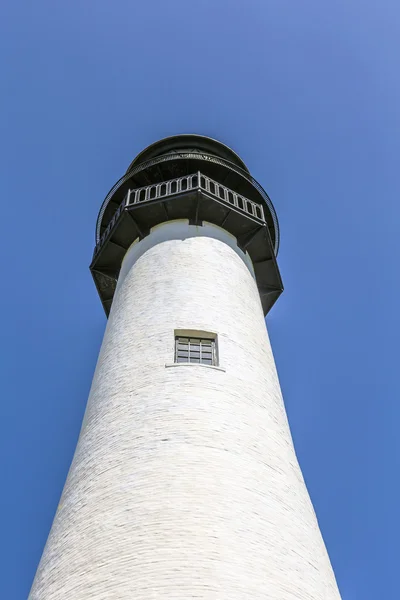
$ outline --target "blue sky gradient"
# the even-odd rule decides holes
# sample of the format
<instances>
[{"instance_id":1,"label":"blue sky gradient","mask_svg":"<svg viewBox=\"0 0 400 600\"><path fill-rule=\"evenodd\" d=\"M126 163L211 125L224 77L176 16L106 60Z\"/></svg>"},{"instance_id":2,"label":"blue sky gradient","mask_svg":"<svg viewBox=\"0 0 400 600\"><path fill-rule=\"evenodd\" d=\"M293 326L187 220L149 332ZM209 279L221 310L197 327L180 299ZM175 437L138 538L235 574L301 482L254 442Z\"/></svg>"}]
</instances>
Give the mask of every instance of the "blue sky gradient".
<instances>
[{"instance_id":1,"label":"blue sky gradient","mask_svg":"<svg viewBox=\"0 0 400 600\"><path fill-rule=\"evenodd\" d=\"M281 225L279 263L286 290L267 319L296 448L344 600L398 600L400 472L399 431L399 166L399 102L400 8L397 1L347 0L246 0L177 0L137 3L124 0L8 1L0 7L0 160L2 288L1 401L0 406L1 500L0 599L25 600L50 527L75 446L106 320L88 270L93 249L95 220L104 196L139 151L161 137L190 131L216 137L236 150L273 199Z\"/></svg>"}]
</instances>

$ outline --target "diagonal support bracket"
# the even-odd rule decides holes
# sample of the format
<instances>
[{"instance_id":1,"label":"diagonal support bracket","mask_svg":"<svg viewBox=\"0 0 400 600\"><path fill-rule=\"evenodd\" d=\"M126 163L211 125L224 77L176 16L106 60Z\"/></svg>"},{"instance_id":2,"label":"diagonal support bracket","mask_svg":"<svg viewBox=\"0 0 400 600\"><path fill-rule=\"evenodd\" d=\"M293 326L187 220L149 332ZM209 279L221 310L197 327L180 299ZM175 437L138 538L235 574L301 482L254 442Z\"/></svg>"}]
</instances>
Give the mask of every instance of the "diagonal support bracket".
<instances>
[{"instance_id":1,"label":"diagonal support bracket","mask_svg":"<svg viewBox=\"0 0 400 600\"><path fill-rule=\"evenodd\" d=\"M134 217L132 213L133 212L129 210L127 211L135 227L137 232L140 239L140 240L147 236L150 232L151 231L147 228L143 228L137 221Z\"/></svg>"},{"instance_id":2,"label":"diagonal support bracket","mask_svg":"<svg viewBox=\"0 0 400 600\"><path fill-rule=\"evenodd\" d=\"M239 247L245 252L247 248L261 232L263 232L265 228L264 226L259 226L249 232L238 237L237 239Z\"/></svg>"},{"instance_id":3,"label":"diagonal support bracket","mask_svg":"<svg viewBox=\"0 0 400 600\"><path fill-rule=\"evenodd\" d=\"M221 227L223 228L225 225L229 217L232 213L232 210L229 210L223 220L220 226Z\"/></svg>"},{"instance_id":4,"label":"diagonal support bracket","mask_svg":"<svg viewBox=\"0 0 400 600\"><path fill-rule=\"evenodd\" d=\"M272 293L280 292L283 290L278 287L265 285L263 286L258 285L259 292L261 296L265 296Z\"/></svg>"}]
</instances>

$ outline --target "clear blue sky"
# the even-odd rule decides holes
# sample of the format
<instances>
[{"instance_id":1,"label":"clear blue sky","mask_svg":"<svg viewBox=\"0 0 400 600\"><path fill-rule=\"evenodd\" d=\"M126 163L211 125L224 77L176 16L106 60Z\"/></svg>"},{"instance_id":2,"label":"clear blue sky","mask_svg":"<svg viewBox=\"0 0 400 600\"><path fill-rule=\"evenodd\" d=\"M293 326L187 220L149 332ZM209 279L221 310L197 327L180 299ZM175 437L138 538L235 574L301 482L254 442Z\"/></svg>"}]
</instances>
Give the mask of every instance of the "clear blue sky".
<instances>
[{"instance_id":1,"label":"clear blue sky","mask_svg":"<svg viewBox=\"0 0 400 600\"><path fill-rule=\"evenodd\" d=\"M150 0L142 3L125 0L34 1L6 0L0 9L0 158L2 289L0 298L2 319L0 433L1 476L0 599L25 600L46 539L74 449L106 320L88 270L93 248L95 219L104 196L140 149L163 136L189 131L214 136L235 149L270 195L279 215L282 236L279 263L286 290L267 319L296 447L344 600L398 600L400 475L399 428L399 203L400 9L397 0L245 0Z\"/></svg>"}]
</instances>

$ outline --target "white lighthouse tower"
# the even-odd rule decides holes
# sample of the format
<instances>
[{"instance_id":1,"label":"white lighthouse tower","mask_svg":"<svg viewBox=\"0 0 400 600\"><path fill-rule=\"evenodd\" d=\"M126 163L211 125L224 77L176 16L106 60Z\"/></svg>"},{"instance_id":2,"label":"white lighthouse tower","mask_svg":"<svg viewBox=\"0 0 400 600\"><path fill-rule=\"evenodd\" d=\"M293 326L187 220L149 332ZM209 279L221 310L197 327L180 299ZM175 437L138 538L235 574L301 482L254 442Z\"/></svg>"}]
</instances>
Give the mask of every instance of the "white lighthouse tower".
<instances>
[{"instance_id":1,"label":"white lighthouse tower","mask_svg":"<svg viewBox=\"0 0 400 600\"><path fill-rule=\"evenodd\" d=\"M108 319L79 440L54 522L29 596L30 600L307 600L339 600L340 595L293 446L264 317L283 289L276 261L279 239L278 221L269 198L233 150L212 139L194 135L182 135L159 141L140 153L107 196L98 216L96 245L91 270Z\"/></svg>"}]
</instances>

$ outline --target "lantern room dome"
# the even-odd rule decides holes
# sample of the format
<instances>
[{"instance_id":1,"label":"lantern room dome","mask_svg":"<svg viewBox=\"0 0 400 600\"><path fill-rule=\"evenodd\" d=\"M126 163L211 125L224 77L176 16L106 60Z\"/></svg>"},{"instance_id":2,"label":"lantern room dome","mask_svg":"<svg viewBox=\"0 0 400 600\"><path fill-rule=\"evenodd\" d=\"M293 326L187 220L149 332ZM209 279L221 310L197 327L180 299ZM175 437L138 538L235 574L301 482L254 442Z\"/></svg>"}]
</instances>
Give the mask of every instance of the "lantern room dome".
<instances>
[{"instance_id":1,"label":"lantern room dome","mask_svg":"<svg viewBox=\"0 0 400 600\"><path fill-rule=\"evenodd\" d=\"M226 145L212 138L196 134L182 134L164 138L150 145L137 155L135 159L130 164L127 170L127 174L135 166L162 155L185 153L190 153L207 154L221 158L230 162L242 169L248 173L248 169L245 164L235 152Z\"/></svg>"}]
</instances>

